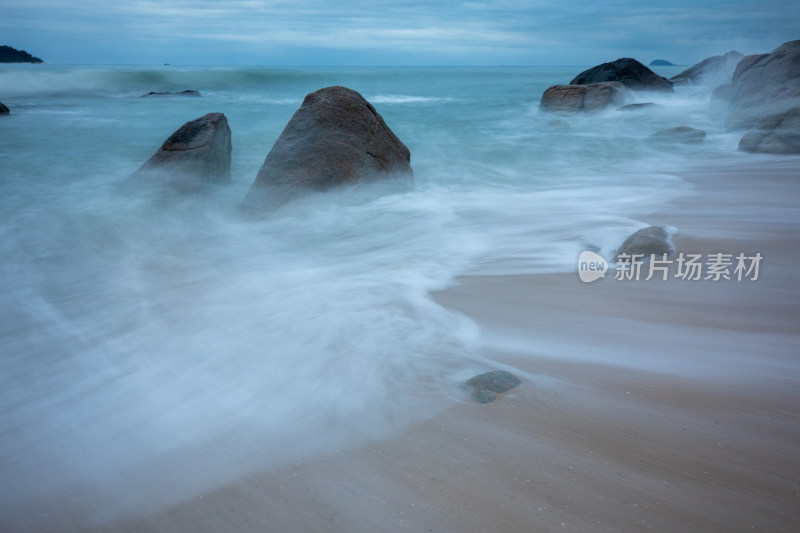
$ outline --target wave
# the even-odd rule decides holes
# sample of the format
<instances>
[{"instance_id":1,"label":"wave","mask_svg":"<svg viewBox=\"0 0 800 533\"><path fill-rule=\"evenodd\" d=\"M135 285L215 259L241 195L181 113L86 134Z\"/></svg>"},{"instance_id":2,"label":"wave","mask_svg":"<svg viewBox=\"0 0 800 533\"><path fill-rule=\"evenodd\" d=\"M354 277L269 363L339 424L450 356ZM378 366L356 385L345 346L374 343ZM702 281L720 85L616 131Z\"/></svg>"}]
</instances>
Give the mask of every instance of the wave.
<instances>
[{"instance_id":1,"label":"wave","mask_svg":"<svg viewBox=\"0 0 800 533\"><path fill-rule=\"evenodd\" d=\"M440 97L432 97L420 96L404 95L380 94L378 95L368 97L368 99L371 103L378 104L404 104L415 103L433 104L454 102L454 98Z\"/></svg>"},{"instance_id":2,"label":"wave","mask_svg":"<svg viewBox=\"0 0 800 533\"><path fill-rule=\"evenodd\" d=\"M4 172L0 190L0 306L14 310L0 322L4 372L0 374L0 465L15 487L4 490L0 513L27 506L33 516L37 501L77 492L110 513L155 509L212 489L254 471L377 438L449 404L462 377L485 369L479 359L481 334L469 319L436 305L428 295L464 274L573 272L579 252L591 248L606 256L634 230L658 221L644 220L648 213L690 190L680 179L665 172L695 158L733 156L735 139L708 112L705 97L680 90L673 96L653 95L664 107L633 113L611 111L593 116L556 117L537 112L538 96L555 79L554 70L453 69L341 69L78 67L0 67L0 95L19 111L3 123ZM296 203L271 220L255 223L238 219L237 209L267 153L304 95L326 85L349 85L369 98L411 152L416 189L377 198L342 190ZM178 125L209 111L225 111L233 133L232 184L197 197L174 201L116 194L114 185L138 168ZM700 126L709 132L703 147L654 147L643 141L655 130L682 125ZM144 100L134 98L152 90L180 90L199 89L205 98Z\"/></svg>"},{"instance_id":3,"label":"wave","mask_svg":"<svg viewBox=\"0 0 800 533\"><path fill-rule=\"evenodd\" d=\"M252 91L261 89L286 88L301 86L315 87L319 83L337 76L313 70L284 68L176 67L98 67L45 65L29 68L3 65L0 69L0 93L5 97L50 96L138 96L153 91L179 91L187 89L198 90L202 93L208 91Z\"/></svg>"}]
</instances>

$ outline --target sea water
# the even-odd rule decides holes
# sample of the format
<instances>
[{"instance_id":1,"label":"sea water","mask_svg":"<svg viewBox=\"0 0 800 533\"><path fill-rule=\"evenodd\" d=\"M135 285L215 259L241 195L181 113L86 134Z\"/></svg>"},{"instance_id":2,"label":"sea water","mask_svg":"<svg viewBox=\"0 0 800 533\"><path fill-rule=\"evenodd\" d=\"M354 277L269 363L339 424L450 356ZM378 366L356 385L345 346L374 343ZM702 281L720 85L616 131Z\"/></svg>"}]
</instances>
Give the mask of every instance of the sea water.
<instances>
[{"instance_id":1,"label":"sea water","mask_svg":"<svg viewBox=\"0 0 800 533\"><path fill-rule=\"evenodd\" d=\"M706 159L735 158L738 136L725 132L721 115L709 101L711 88L679 87L674 94L633 94L628 102L656 102L662 107L563 117L538 112L538 102L546 86L567 82L583 68L356 68L170 67L21 65L0 67L0 99L13 113L0 119L0 457L0 513L37 508L37 502L76 500L82 512L98 520L179 503L252 473L381 438L462 398L457 383L488 368L480 353L481 331L468 318L435 304L429 293L448 287L460 276L575 271L576 258L586 248L609 255L630 232L652 223L647 214L692 190L671 172ZM353 190L334 191L296 203L261 221L243 218L238 207L272 145L307 93L334 84L360 91L409 149L416 180L413 190L376 197ZM167 198L118 188L181 124L210 112L224 112L232 130L232 183L193 195ZM708 132L703 146L657 146L645 141L655 131L686 124ZM140 97L149 91L199 90L203 97Z\"/></svg>"}]
</instances>

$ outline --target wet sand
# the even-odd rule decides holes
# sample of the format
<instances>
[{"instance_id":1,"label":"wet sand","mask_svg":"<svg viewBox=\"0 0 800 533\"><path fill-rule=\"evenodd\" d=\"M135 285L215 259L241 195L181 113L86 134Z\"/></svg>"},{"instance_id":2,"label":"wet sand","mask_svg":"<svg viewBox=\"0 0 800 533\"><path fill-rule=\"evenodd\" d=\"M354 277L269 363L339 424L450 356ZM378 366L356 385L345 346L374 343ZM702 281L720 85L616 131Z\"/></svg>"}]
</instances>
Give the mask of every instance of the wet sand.
<instances>
[{"instance_id":1,"label":"wet sand","mask_svg":"<svg viewBox=\"0 0 800 533\"><path fill-rule=\"evenodd\" d=\"M510 370L523 380L522 385L488 405L475 404L457 389L448 395L451 406L443 413L387 439L264 473L157 514L105 525L96 531L430 531L434 532L603 531L796 531L800 529L800 266L800 158L749 165L699 169L684 174L697 192L646 221L678 227L674 240L679 252L763 254L759 281L615 281L612 277L585 285L573 274L461 278L458 285L433 297L442 304L472 317L481 328L486 367ZM78 523L65 518L63 529L81 529Z\"/></svg>"}]
</instances>

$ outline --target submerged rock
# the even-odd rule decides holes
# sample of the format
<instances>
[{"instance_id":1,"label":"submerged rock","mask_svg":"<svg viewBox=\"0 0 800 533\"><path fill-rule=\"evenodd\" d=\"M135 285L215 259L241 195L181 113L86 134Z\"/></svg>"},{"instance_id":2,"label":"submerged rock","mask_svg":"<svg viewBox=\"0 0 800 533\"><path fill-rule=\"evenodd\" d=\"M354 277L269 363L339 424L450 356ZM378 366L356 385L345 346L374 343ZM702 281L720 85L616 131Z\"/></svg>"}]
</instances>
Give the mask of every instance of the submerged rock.
<instances>
[{"instance_id":1,"label":"submerged rock","mask_svg":"<svg viewBox=\"0 0 800 533\"><path fill-rule=\"evenodd\" d=\"M9 108L4 105L5 104L0 103L0 115L6 115L10 114L10 112Z\"/></svg>"},{"instance_id":2,"label":"submerged rock","mask_svg":"<svg viewBox=\"0 0 800 533\"><path fill-rule=\"evenodd\" d=\"M408 149L389 128L371 104L355 91L344 87L335 86L321 89L306 96L301 106L288 123L269 153L242 205L247 210L266 212L281 206L295 196L314 191L323 191L333 187L380 181L406 187L411 184L413 177Z\"/></svg>"},{"instance_id":3,"label":"submerged rock","mask_svg":"<svg viewBox=\"0 0 800 533\"><path fill-rule=\"evenodd\" d=\"M559 130L566 130L570 129L570 124L562 120L556 119L548 122L546 126Z\"/></svg>"},{"instance_id":4,"label":"submerged rock","mask_svg":"<svg viewBox=\"0 0 800 533\"><path fill-rule=\"evenodd\" d=\"M196 90L185 90L178 92L171 92L167 91L157 92L152 91L148 93L141 96L142 98L146 97L173 96L201 97L201 93Z\"/></svg>"},{"instance_id":5,"label":"submerged rock","mask_svg":"<svg viewBox=\"0 0 800 533\"><path fill-rule=\"evenodd\" d=\"M665 254L670 255L675 251L669 240L669 236L667 232L664 228L656 226L651 226L637 231L626 239L617 251L617 259L622 254L632 255L635 254L641 254L644 259L649 259L652 253L659 257Z\"/></svg>"},{"instance_id":6,"label":"submerged rock","mask_svg":"<svg viewBox=\"0 0 800 533\"><path fill-rule=\"evenodd\" d=\"M596 112L604 109L611 105L618 105L624 100L624 86L618 82L605 82L585 85L555 85L550 87L543 93L540 103L540 109L546 111L569 112Z\"/></svg>"},{"instance_id":7,"label":"submerged rock","mask_svg":"<svg viewBox=\"0 0 800 533\"><path fill-rule=\"evenodd\" d=\"M231 142L231 132L225 115L221 113L210 113L185 124L170 136L156 153L138 170L127 179L126 185L142 183L169 187L182 192L200 190L205 184L230 182Z\"/></svg>"},{"instance_id":8,"label":"submerged rock","mask_svg":"<svg viewBox=\"0 0 800 533\"><path fill-rule=\"evenodd\" d=\"M667 143L692 144L701 144L704 140L706 135L706 131L684 126L658 131L652 135L647 139L652 142Z\"/></svg>"},{"instance_id":9,"label":"submerged rock","mask_svg":"<svg viewBox=\"0 0 800 533\"><path fill-rule=\"evenodd\" d=\"M621 58L614 61L596 66L581 73L570 82L571 85L582 85L614 81L622 83L625 87L636 90L646 90L673 91L672 82L658 75L635 59L629 58Z\"/></svg>"},{"instance_id":10,"label":"submerged rock","mask_svg":"<svg viewBox=\"0 0 800 533\"><path fill-rule=\"evenodd\" d=\"M506 371L492 371L474 377L470 379L464 384L471 389L471 398L477 402L482 403L490 403L496 399L496 394L502 394L516 387L521 384L521 380L512 374Z\"/></svg>"},{"instance_id":11,"label":"submerged rock","mask_svg":"<svg viewBox=\"0 0 800 533\"><path fill-rule=\"evenodd\" d=\"M645 109L650 108L654 108L663 107L658 104L649 102L643 103L635 103L622 106L617 109L623 111L629 111Z\"/></svg>"},{"instance_id":12,"label":"submerged rock","mask_svg":"<svg viewBox=\"0 0 800 533\"><path fill-rule=\"evenodd\" d=\"M669 79L675 85L700 85L704 84L713 85L729 82L739 61L743 58L742 54L736 51L730 51L723 55L709 57L676 75Z\"/></svg>"}]
</instances>

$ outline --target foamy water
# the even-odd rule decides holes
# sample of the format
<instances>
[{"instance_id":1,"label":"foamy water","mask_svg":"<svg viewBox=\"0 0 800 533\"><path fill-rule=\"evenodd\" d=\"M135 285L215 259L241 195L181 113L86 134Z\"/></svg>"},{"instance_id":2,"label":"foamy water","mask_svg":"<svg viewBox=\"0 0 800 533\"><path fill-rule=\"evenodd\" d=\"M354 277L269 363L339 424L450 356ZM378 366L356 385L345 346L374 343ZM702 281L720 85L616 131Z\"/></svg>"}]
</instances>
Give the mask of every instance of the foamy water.
<instances>
[{"instance_id":1,"label":"foamy water","mask_svg":"<svg viewBox=\"0 0 800 533\"><path fill-rule=\"evenodd\" d=\"M736 157L736 136L726 133L708 98L711 89L679 88L675 95L635 95L630 101L654 101L664 107L561 119L567 124L550 124L556 117L537 112L539 97L548 85L567 82L581 68L437 69L344 68L336 69L77 67L43 65L0 68L0 98L14 113L0 120L0 250L0 284L2 373L0 377L0 467L3 483L0 513L79 492L89 514L101 519L176 503L253 472L384 436L421 417L430 416L458 397L455 377L476 368L481 334L471 320L434 304L428 292L449 286L457 275L572 271L579 252L590 247L609 254L630 232L651 222L646 214L692 189L669 171L698 160ZM411 150L416 189L380 198L342 190L300 202L259 223L241 219L237 210L266 154L306 93L330 85L346 85L364 94ZM169 198L121 193L115 186L135 170L183 123L209 112L225 112L233 133L232 183L192 197ZM708 131L704 146L656 147L642 141L656 130L684 124ZM138 98L149 91L199 89L203 98Z\"/></svg>"}]
</instances>

